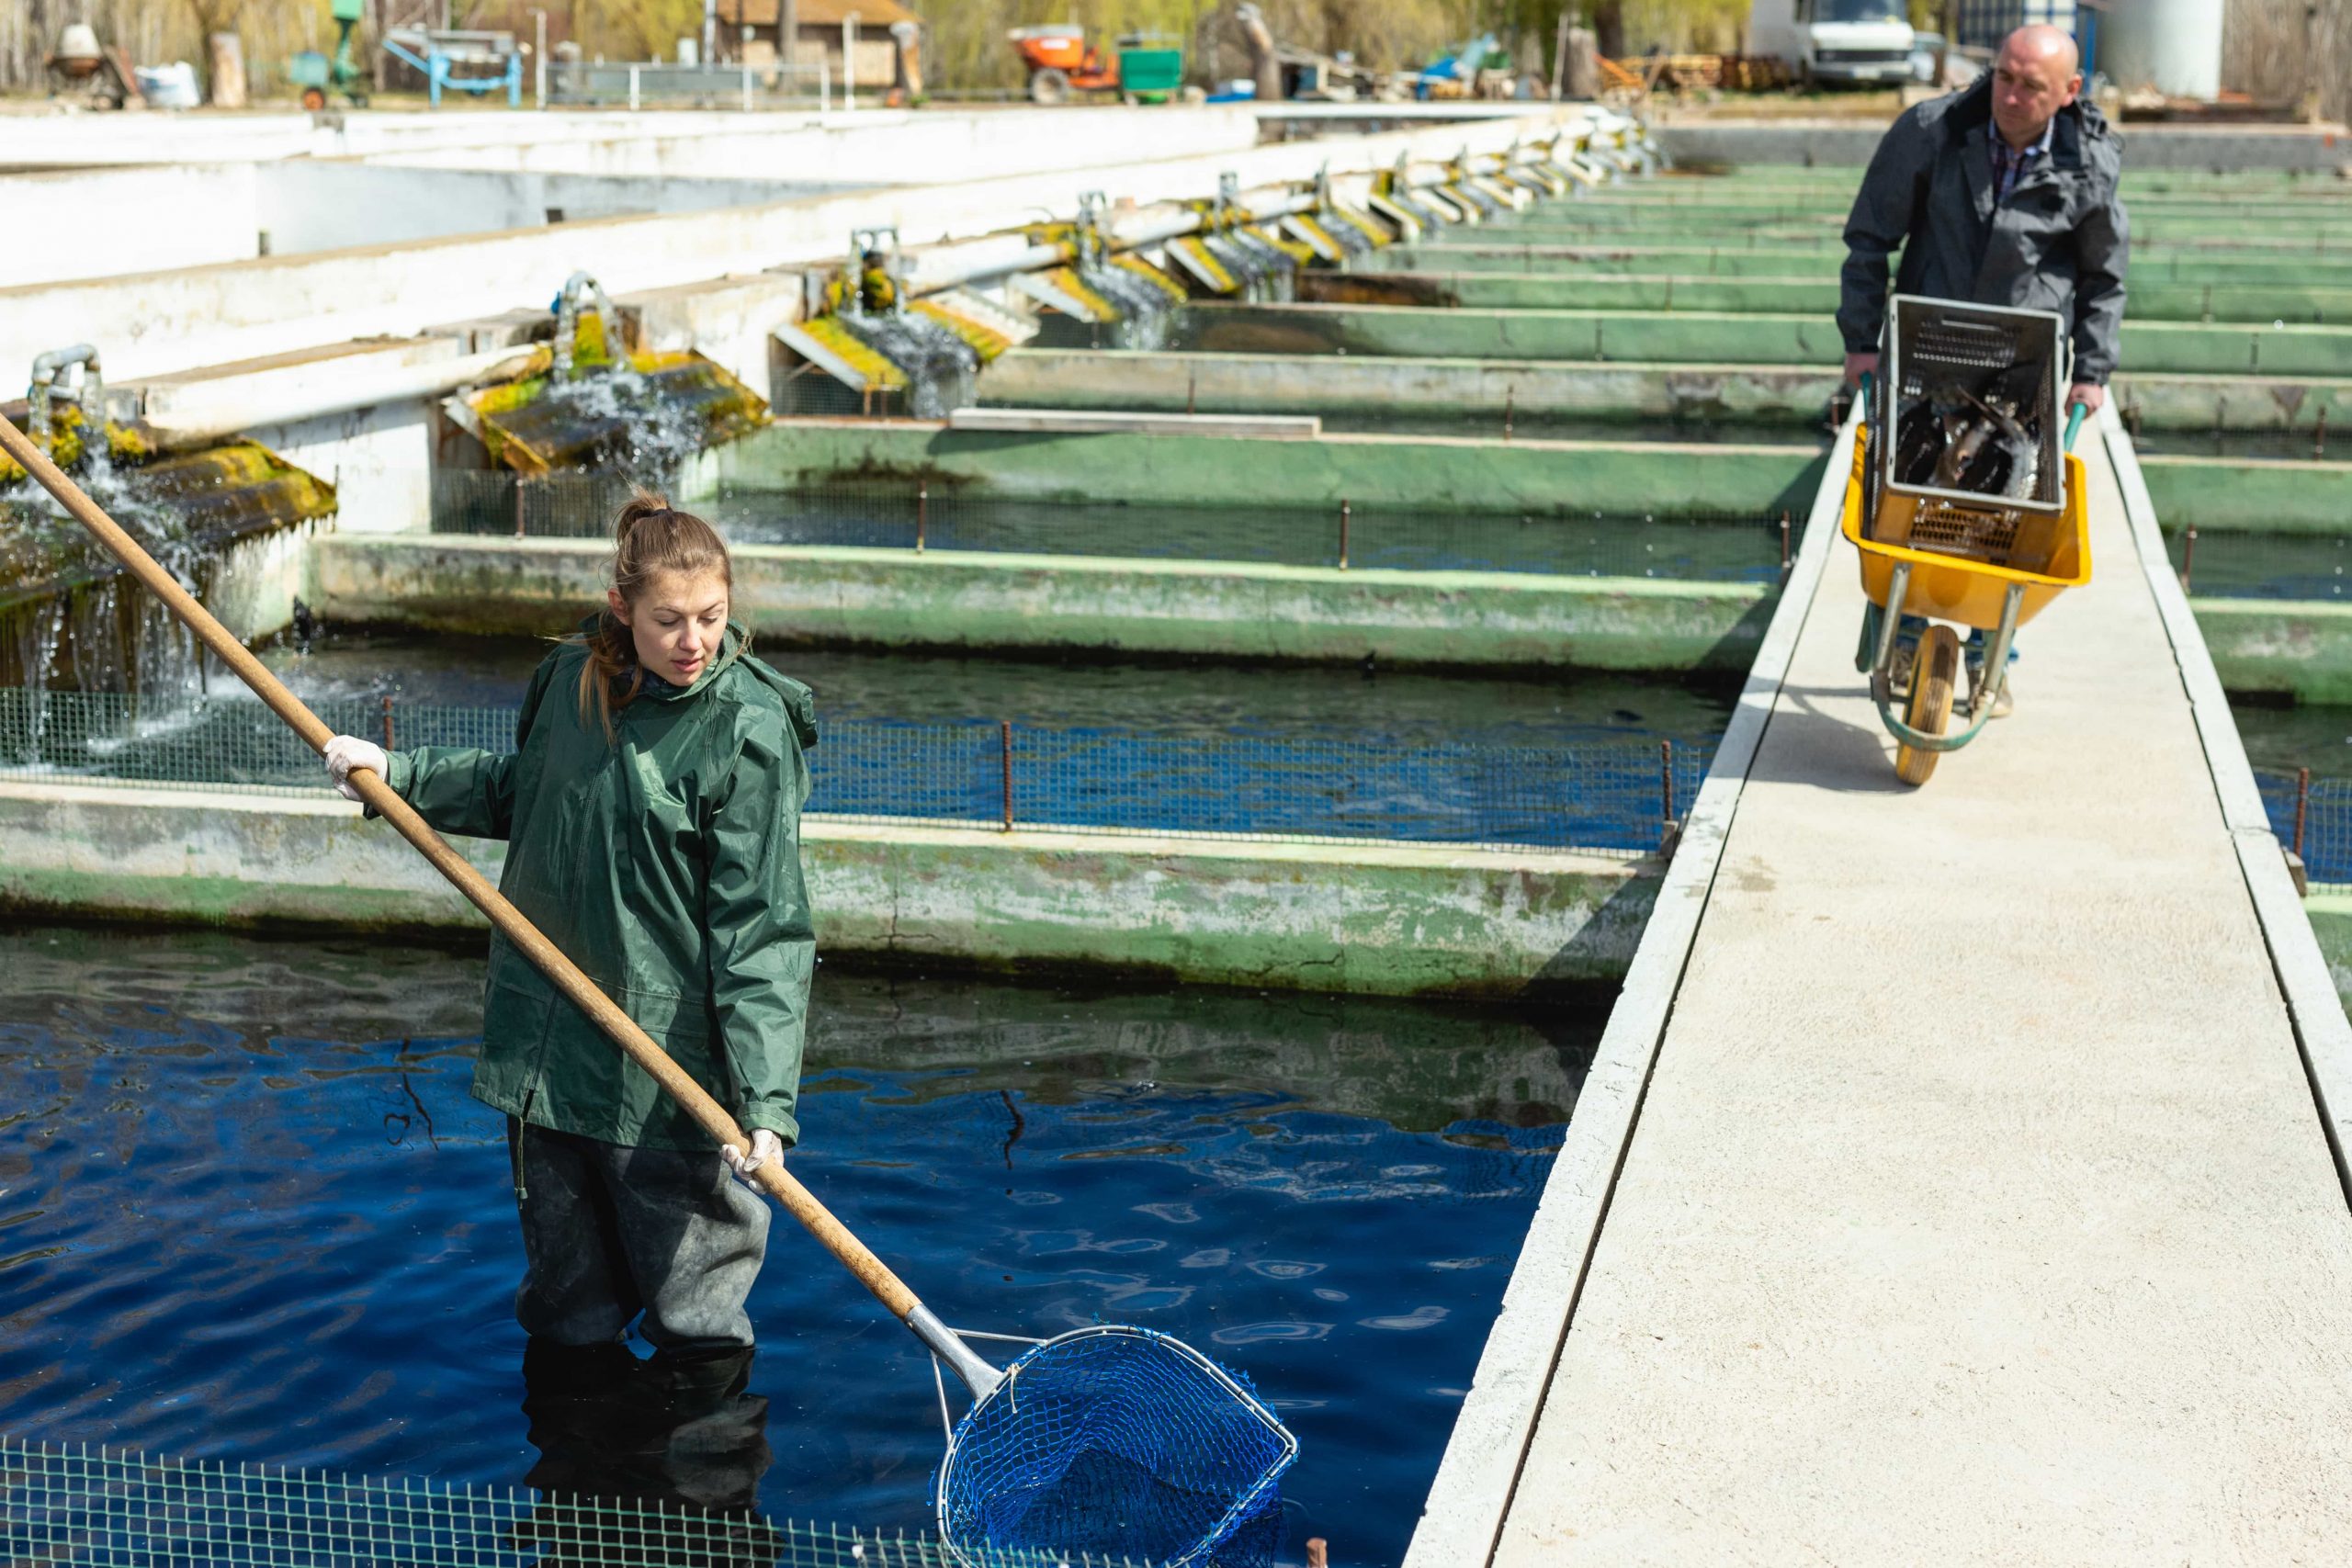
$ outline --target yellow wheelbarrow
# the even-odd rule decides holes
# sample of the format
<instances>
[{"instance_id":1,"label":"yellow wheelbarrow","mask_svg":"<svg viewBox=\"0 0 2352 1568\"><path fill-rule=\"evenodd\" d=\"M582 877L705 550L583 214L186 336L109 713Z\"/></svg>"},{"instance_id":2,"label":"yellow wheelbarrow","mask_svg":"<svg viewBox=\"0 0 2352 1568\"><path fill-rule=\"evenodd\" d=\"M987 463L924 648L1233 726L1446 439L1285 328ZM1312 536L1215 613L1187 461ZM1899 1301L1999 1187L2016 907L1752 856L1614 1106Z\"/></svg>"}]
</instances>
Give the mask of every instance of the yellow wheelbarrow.
<instances>
[{"instance_id":1,"label":"yellow wheelbarrow","mask_svg":"<svg viewBox=\"0 0 2352 1568\"><path fill-rule=\"evenodd\" d=\"M1860 424L1844 502L1842 529L1860 552L1862 584L1868 600L1857 657L1884 726L1897 740L1897 776L1914 786L1928 782L1941 755L1969 744L1988 720L2002 685L2015 633L2064 590L2087 583L2091 573L2083 462L2070 451L2086 410L2078 404L2070 411L2063 441L2063 500L2054 510L2027 510L1988 497L1975 502L1873 493L1871 430ZM1934 621L1919 641L1904 713L1897 717L1890 676L1905 615ZM1948 735L1962 665L1961 637L1945 622L1987 633L1984 657L1958 705L1969 720L1963 731Z\"/></svg>"}]
</instances>

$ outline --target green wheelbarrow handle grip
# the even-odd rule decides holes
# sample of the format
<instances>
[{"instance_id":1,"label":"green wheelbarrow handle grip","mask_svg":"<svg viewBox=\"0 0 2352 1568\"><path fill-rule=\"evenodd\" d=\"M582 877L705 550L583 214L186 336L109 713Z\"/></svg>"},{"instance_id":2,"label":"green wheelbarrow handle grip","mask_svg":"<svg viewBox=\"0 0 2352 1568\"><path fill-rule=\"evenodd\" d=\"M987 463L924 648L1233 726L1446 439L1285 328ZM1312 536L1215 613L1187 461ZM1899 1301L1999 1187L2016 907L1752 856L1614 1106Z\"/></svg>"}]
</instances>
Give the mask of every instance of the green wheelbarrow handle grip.
<instances>
[{"instance_id":1,"label":"green wheelbarrow handle grip","mask_svg":"<svg viewBox=\"0 0 2352 1568\"><path fill-rule=\"evenodd\" d=\"M2071 406L2064 438L2064 450L2071 452L2077 434L2089 412L2088 406L2077 401Z\"/></svg>"}]
</instances>

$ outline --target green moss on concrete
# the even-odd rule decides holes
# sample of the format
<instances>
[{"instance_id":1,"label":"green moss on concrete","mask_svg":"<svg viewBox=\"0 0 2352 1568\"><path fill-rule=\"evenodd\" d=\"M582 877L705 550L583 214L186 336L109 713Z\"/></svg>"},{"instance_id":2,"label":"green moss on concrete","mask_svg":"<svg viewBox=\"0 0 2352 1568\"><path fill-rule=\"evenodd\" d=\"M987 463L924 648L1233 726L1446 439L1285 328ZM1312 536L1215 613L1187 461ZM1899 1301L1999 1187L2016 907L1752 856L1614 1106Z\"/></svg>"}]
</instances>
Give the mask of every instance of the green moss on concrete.
<instances>
[{"instance_id":1,"label":"green moss on concrete","mask_svg":"<svg viewBox=\"0 0 2352 1568\"><path fill-rule=\"evenodd\" d=\"M2352 889L2314 889L2304 901L2304 908L2340 998L2352 1009Z\"/></svg>"},{"instance_id":2,"label":"green moss on concrete","mask_svg":"<svg viewBox=\"0 0 2352 1568\"><path fill-rule=\"evenodd\" d=\"M2223 687L2235 693L2285 694L2306 704L2352 704L2352 606L2330 603L2258 599L2192 598L2190 604Z\"/></svg>"}]
</instances>

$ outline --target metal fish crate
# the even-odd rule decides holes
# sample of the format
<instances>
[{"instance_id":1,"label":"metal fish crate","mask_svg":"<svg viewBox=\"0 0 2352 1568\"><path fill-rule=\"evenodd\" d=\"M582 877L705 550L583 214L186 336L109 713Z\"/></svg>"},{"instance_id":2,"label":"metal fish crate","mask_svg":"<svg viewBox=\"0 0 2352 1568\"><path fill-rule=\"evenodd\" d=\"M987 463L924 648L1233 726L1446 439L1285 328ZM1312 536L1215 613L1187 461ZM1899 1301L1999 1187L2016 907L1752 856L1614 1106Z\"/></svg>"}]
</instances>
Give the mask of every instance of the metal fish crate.
<instances>
[{"instance_id":1,"label":"metal fish crate","mask_svg":"<svg viewBox=\"0 0 2352 1568\"><path fill-rule=\"evenodd\" d=\"M1967 304L1899 294L1891 300L1883 338L1864 496L1864 536L1875 542L2028 572L2045 572L2069 538L2064 524L2067 502L2063 442L2063 402L2071 369L2064 321L2054 312ZM1942 389L1956 389L1969 399L1983 400L1997 389L2017 399L2017 416L2033 438L2037 468L2030 490L2017 497L1901 480L1897 476L1903 412Z\"/></svg>"}]
</instances>

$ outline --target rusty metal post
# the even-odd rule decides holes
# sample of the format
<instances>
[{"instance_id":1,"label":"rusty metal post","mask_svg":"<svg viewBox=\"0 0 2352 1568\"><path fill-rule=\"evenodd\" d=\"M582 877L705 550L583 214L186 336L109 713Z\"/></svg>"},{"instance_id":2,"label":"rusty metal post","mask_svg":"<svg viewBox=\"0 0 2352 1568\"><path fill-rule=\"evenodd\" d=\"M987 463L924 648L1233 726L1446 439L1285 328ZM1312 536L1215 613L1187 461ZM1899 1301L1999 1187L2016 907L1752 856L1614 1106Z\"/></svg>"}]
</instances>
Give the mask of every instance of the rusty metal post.
<instances>
[{"instance_id":1,"label":"rusty metal post","mask_svg":"<svg viewBox=\"0 0 2352 1568\"><path fill-rule=\"evenodd\" d=\"M2299 861L2303 857L2310 791L2311 774L2308 766L2299 769L2298 786L2293 838L2293 852Z\"/></svg>"},{"instance_id":2,"label":"rusty metal post","mask_svg":"<svg viewBox=\"0 0 2352 1568\"><path fill-rule=\"evenodd\" d=\"M1670 852L1678 831L1671 739L1664 739L1660 741L1662 816L1661 820L1661 849Z\"/></svg>"},{"instance_id":3,"label":"rusty metal post","mask_svg":"<svg viewBox=\"0 0 2352 1568\"><path fill-rule=\"evenodd\" d=\"M2143 412L2141 405L2135 400L2125 410L2127 422L2132 438L2135 444L2141 439L2143 427Z\"/></svg>"},{"instance_id":4,"label":"rusty metal post","mask_svg":"<svg viewBox=\"0 0 2352 1568\"><path fill-rule=\"evenodd\" d=\"M2326 411L2324 405L2316 412L2312 457L2315 460L2324 458L2326 432Z\"/></svg>"},{"instance_id":5,"label":"rusty metal post","mask_svg":"<svg viewBox=\"0 0 2352 1568\"><path fill-rule=\"evenodd\" d=\"M1792 562L1791 547L1792 540L1792 517L1788 511L1784 510L1780 513L1779 522L1780 547L1780 568L1784 576L1790 570Z\"/></svg>"},{"instance_id":6,"label":"rusty metal post","mask_svg":"<svg viewBox=\"0 0 2352 1568\"><path fill-rule=\"evenodd\" d=\"M1197 368L1188 371L1188 385L1186 412L1188 417L1196 413Z\"/></svg>"},{"instance_id":7,"label":"rusty metal post","mask_svg":"<svg viewBox=\"0 0 2352 1568\"><path fill-rule=\"evenodd\" d=\"M923 553L926 547L928 481L921 481L918 488L915 544L914 547L917 554Z\"/></svg>"},{"instance_id":8,"label":"rusty metal post","mask_svg":"<svg viewBox=\"0 0 2352 1568\"><path fill-rule=\"evenodd\" d=\"M384 694L380 699L381 745L388 753L394 749L393 699L390 694Z\"/></svg>"},{"instance_id":9,"label":"rusty metal post","mask_svg":"<svg viewBox=\"0 0 2352 1568\"><path fill-rule=\"evenodd\" d=\"M1503 440L1507 443L1512 439L1515 410L1515 383L1508 383L1506 389L1506 403L1503 414Z\"/></svg>"},{"instance_id":10,"label":"rusty metal post","mask_svg":"<svg viewBox=\"0 0 2352 1568\"><path fill-rule=\"evenodd\" d=\"M1340 502L1338 565L1340 570L1349 570L1351 538L1351 505L1349 500L1344 499Z\"/></svg>"},{"instance_id":11,"label":"rusty metal post","mask_svg":"<svg viewBox=\"0 0 2352 1568\"><path fill-rule=\"evenodd\" d=\"M2179 574L2180 584L2184 593L2190 592L2194 552L2198 536L2197 530L2193 525L2186 528L2183 560Z\"/></svg>"},{"instance_id":12,"label":"rusty metal post","mask_svg":"<svg viewBox=\"0 0 2352 1568\"><path fill-rule=\"evenodd\" d=\"M517 474L514 478L514 537L520 538L526 537L526 485L521 476Z\"/></svg>"},{"instance_id":13,"label":"rusty metal post","mask_svg":"<svg viewBox=\"0 0 2352 1568\"><path fill-rule=\"evenodd\" d=\"M1014 825L1014 806L1012 727L1009 721L1001 721L1001 823L1003 830L1011 831Z\"/></svg>"}]
</instances>

